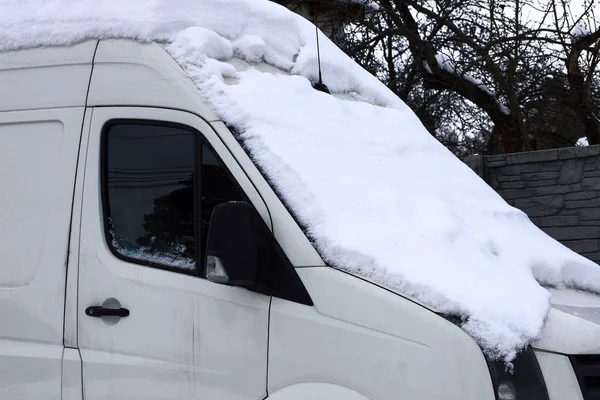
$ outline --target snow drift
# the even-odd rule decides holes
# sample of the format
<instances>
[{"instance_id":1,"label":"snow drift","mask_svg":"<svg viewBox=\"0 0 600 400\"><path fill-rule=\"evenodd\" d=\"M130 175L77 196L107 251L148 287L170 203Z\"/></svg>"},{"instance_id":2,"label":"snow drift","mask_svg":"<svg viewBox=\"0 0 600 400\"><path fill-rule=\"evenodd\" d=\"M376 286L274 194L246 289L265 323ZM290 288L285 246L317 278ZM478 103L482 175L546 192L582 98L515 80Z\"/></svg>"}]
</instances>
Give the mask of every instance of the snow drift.
<instances>
[{"instance_id":1,"label":"snow drift","mask_svg":"<svg viewBox=\"0 0 600 400\"><path fill-rule=\"evenodd\" d=\"M549 308L550 294L542 285L600 292L600 267L564 247L536 228L523 213L507 205L497 194L431 136L408 107L325 38L321 38L324 81L334 93L346 93L345 100L313 90L309 81L317 77L314 27L304 19L267 0L130 0L126 1L90 0L1 0L0 50L39 46L68 45L88 39L125 38L163 43L168 52L181 64L208 103L224 121L238 129L241 140L303 226L324 259L334 267L341 268L403 292L442 311L462 317L463 329L474 337L488 354L510 362L518 350L538 338ZM234 57L253 63L266 63L279 69L278 73L255 69L238 70L227 61Z\"/></svg>"}]
</instances>

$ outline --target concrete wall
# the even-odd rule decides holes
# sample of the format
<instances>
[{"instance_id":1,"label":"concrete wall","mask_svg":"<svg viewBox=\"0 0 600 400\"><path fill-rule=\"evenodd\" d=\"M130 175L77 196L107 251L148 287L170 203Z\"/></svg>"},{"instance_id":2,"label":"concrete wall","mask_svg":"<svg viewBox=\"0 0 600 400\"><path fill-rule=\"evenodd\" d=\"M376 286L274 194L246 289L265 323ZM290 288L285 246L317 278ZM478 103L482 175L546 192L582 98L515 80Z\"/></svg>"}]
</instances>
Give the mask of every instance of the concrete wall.
<instances>
[{"instance_id":1,"label":"concrete wall","mask_svg":"<svg viewBox=\"0 0 600 400\"><path fill-rule=\"evenodd\" d=\"M466 162L496 190L508 203L524 211L536 225L553 237L575 251L600 264L600 146L589 146L503 155L469 158Z\"/></svg>"}]
</instances>

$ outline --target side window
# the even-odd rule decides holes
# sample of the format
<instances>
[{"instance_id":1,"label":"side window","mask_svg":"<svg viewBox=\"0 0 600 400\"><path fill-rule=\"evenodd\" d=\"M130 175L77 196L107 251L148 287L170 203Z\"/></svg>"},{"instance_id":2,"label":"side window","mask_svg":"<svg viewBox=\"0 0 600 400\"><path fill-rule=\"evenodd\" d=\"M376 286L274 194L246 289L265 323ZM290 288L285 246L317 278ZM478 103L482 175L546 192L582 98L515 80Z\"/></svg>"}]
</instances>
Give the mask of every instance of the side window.
<instances>
[{"instance_id":1,"label":"side window","mask_svg":"<svg viewBox=\"0 0 600 400\"><path fill-rule=\"evenodd\" d=\"M105 225L109 244L114 254L130 262L197 275L200 268L211 213L215 206L222 202L242 200L242 196L217 157L196 131L180 126L153 125L146 123L114 123L104 131L104 155L103 182Z\"/></svg>"}]
</instances>

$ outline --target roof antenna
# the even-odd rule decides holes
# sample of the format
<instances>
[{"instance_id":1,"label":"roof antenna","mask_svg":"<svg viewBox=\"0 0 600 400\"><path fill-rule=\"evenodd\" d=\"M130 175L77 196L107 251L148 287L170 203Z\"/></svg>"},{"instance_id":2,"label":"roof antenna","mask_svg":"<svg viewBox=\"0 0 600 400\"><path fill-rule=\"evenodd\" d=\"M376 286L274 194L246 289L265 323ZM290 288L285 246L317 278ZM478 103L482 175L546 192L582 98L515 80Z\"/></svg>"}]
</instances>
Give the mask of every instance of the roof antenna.
<instances>
[{"instance_id":1,"label":"roof antenna","mask_svg":"<svg viewBox=\"0 0 600 400\"><path fill-rule=\"evenodd\" d=\"M330 92L327 86L323 83L322 78L322 74L321 63L320 54L319 35L319 31L315 20L316 41L317 45L318 66L318 70L319 78L318 82L313 85L314 89L325 93L330 94Z\"/></svg>"}]
</instances>

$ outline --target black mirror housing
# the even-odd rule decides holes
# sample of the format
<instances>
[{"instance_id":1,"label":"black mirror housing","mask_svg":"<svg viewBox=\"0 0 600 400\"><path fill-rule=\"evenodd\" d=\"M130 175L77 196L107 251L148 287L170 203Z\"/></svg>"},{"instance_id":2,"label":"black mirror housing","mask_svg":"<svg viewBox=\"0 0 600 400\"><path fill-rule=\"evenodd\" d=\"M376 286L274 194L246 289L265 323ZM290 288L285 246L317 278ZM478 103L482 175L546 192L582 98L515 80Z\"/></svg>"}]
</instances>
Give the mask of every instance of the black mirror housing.
<instances>
[{"instance_id":1,"label":"black mirror housing","mask_svg":"<svg viewBox=\"0 0 600 400\"><path fill-rule=\"evenodd\" d=\"M263 222L260 216L253 206L244 202L230 202L220 204L213 210L208 231L206 250L206 268L205 272L207 279L214 282L233 286L250 287L259 285L261 269L261 264L266 262L265 255L269 253L269 243L268 238L264 233Z\"/></svg>"}]
</instances>

